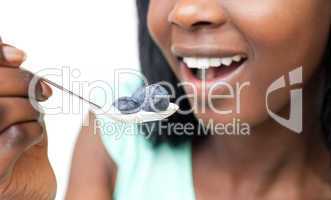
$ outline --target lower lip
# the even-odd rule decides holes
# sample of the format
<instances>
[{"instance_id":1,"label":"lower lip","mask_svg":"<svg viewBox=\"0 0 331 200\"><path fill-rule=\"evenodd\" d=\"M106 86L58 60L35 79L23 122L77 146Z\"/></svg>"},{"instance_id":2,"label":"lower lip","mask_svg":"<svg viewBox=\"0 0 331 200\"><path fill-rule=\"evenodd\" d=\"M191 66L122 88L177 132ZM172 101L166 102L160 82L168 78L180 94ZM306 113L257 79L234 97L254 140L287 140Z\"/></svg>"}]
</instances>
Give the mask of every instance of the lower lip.
<instances>
[{"instance_id":1,"label":"lower lip","mask_svg":"<svg viewBox=\"0 0 331 200\"><path fill-rule=\"evenodd\" d=\"M239 64L236 64L236 63L232 65L224 67L224 66L216 68L212 67L206 70L207 77L210 76L208 73L212 74L211 78L207 78L203 80L198 79L188 67L184 62L180 61L180 70L182 77L183 81L189 82L190 83L194 85L197 93L200 94L207 89L207 90L213 87L213 92L218 93L218 94L222 93L222 89L220 88L214 87L214 85L221 82L223 83L227 83L231 85L233 85L231 83L235 82L234 77L242 71L247 60L244 61ZM209 71L207 70L213 70L213 72ZM222 87L223 89L224 91L224 87Z\"/></svg>"}]
</instances>

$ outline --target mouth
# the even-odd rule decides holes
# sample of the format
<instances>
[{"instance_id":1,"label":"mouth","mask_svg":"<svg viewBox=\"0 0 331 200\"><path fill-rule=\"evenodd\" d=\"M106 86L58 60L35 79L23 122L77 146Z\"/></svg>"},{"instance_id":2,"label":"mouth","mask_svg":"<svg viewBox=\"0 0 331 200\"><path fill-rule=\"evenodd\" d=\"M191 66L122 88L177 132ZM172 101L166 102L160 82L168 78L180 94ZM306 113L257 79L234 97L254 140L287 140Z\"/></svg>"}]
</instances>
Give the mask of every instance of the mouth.
<instances>
[{"instance_id":1,"label":"mouth","mask_svg":"<svg viewBox=\"0 0 331 200\"><path fill-rule=\"evenodd\" d=\"M181 69L183 73L183 77L184 75L188 81L195 82L199 82L203 80L207 82L213 82L224 79L228 75L235 71L242 66L247 60L247 56L242 54L234 54L229 56L223 57L176 57L180 63Z\"/></svg>"},{"instance_id":2,"label":"mouth","mask_svg":"<svg viewBox=\"0 0 331 200\"><path fill-rule=\"evenodd\" d=\"M184 83L186 92L190 94L194 93L203 98L207 97L211 94L225 94L227 91L227 86L233 87L245 77L249 60L248 51L245 47L236 45L228 46L228 48L212 45L206 45L190 46L175 44L171 49L173 54L177 59L179 65L180 77Z\"/></svg>"}]
</instances>

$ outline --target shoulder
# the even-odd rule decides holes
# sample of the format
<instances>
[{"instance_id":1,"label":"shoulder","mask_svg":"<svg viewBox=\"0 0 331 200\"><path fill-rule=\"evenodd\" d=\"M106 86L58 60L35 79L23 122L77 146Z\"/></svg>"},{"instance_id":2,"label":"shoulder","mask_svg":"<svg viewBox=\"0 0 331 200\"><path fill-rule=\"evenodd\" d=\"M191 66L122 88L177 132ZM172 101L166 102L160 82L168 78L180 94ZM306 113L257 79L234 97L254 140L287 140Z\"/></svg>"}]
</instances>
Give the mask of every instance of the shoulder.
<instances>
[{"instance_id":1,"label":"shoulder","mask_svg":"<svg viewBox=\"0 0 331 200\"><path fill-rule=\"evenodd\" d=\"M66 197L67 200L74 199L89 199L93 198L100 199L112 199L109 190L114 190L115 180L117 172L116 165L105 149L100 137L94 131L94 124L92 123L95 118L94 114L90 113L87 117L87 124L83 126L77 139L72 160L71 170Z\"/></svg>"}]
</instances>

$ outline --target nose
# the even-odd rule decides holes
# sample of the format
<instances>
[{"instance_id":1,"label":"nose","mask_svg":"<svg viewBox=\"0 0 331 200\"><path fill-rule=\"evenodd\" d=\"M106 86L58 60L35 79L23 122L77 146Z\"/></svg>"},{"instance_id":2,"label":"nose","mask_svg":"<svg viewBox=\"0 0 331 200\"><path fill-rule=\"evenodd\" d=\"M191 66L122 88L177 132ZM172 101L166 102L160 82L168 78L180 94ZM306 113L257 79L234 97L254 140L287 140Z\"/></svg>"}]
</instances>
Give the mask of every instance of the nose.
<instances>
[{"instance_id":1,"label":"nose","mask_svg":"<svg viewBox=\"0 0 331 200\"><path fill-rule=\"evenodd\" d=\"M169 22L178 26L184 29L189 30L195 29L201 27L207 27L214 28L223 24L227 22L226 15L224 9L217 0L178 0L175 5L173 9L170 13L168 17Z\"/></svg>"}]
</instances>

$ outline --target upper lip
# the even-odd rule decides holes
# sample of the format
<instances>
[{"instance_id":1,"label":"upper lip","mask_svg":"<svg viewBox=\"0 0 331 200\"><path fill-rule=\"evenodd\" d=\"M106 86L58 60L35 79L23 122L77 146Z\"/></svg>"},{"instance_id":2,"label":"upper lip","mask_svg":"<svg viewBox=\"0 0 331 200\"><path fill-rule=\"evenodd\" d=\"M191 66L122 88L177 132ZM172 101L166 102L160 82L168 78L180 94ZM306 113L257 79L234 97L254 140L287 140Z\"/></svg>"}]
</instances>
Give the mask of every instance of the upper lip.
<instances>
[{"instance_id":1,"label":"upper lip","mask_svg":"<svg viewBox=\"0 0 331 200\"><path fill-rule=\"evenodd\" d=\"M186 57L199 57L206 58L204 57L211 58L215 58L231 57L236 55L240 55L244 57L248 57L247 52L241 49L231 47L231 48L222 47L214 45L189 45L175 44L171 46L171 50L174 55L181 58Z\"/></svg>"}]
</instances>

